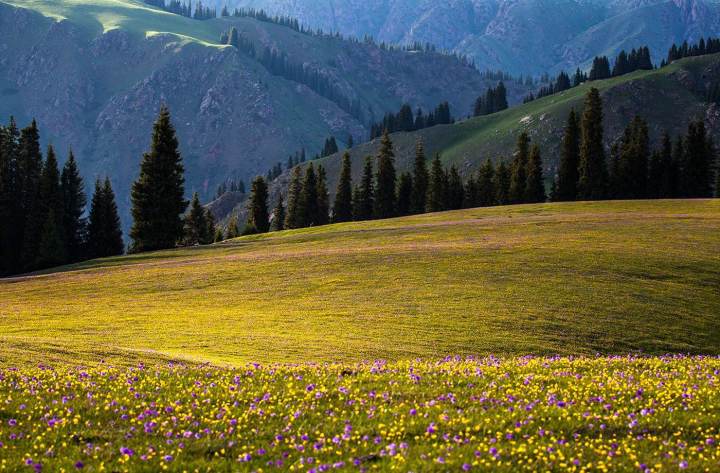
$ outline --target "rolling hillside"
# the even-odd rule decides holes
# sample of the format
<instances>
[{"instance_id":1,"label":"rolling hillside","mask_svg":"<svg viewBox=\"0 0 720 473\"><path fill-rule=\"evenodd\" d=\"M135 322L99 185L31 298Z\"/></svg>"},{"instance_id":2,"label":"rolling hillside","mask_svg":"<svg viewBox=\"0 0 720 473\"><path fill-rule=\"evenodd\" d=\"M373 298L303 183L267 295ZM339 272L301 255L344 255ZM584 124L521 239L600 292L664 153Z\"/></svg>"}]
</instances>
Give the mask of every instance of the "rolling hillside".
<instances>
[{"instance_id":1,"label":"rolling hillside","mask_svg":"<svg viewBox=\"0 0 720 473\"><path fill-rule=\"evenodd\" d=\"M469 113L473 99L489 85L476 70L449 56L383 50L376 46L327 36L310 36L285 27L248 18L224 18L206 21L192 20L148 7L138 0L54 0L15 0L0 3L0 117L14 115L22 126L37 117L45 144L54 143L63 157L71 145L88 180L110 173L123 211L129 207L129 185L136 176L140 159L149 144L151 125L162 103L170 106L178 133L187 170L188 192L198 191L206 201L221 182L230 177L249 179L303 147L312 155L330 134L343 141L351 134L358 140L367 135L369 118L397 110L404 101L427 110L448 99L456 116ZM233 27L262 54L266 47L288 55L292 61L328 78L339 95L356 105L352 111L343 101L267 69L257 57L219 43L222 34ZM517 101L526 90L514 88L510 93Z\"/></svg>"},{"instance_id":2,"label":"rolling hillside","mask_svg":"<svg viewBox=\"0 0 720 473\"><path fill-rule=\"evenodd\" d=\"M677 352L720 354L720 266L720 200L573 203L476 209L373 222L345 224L242 238L219 245L94 261L44 274L0 281L0 365L96 363L100 359L120 363L167 358L235 364L245 361L274 361L293 362L336 360L435 358L448 354L579 354L644 352L655 354Z\"/></svg>"},{"instance_id":3,"label":"rolling hillside","mask_svg":"<svg viewBox=\"0 0 720 473\"><path fill-rule=\"evenodd\" d=\"M720 106L706 102L707 89L720 78L720 54L679 60L664 68L651 71L642 71L606 80L590 82L575 88L491 115L467 119L451 125L443 125L408 133L392 133L397 171L411 171L417 140L423 140L428 160L439 152L445 165L455 164L462 175L467 176L474 172L488 159L509 161L514 153L517 138L523 131L528 133L532 141L540 146L543 158L546 179L555 174L559 158L559 149L563 131L570 109L582 110L585 97L591 87L599 88L604 104L604 129L607 149L620 138L627 124L638 114L649 121L651 143L656 145L666 129L673 136L684 134L690 121L703 118L715 142L720 142ZM376 156L380 146L380 139L358 145L350 150L354 183L360 181L365 156ZM327 171L331 198L335 191L340 170L343 152L315 162L323 165ZM227 220L229 215L237 214L243 222L246 202L232 201L233 210L227 214L229 202L223 201L210 203L218 218ZM273 193L286 192L290 175L286 172L272 184Z\"/></svg>"}]
</instances>

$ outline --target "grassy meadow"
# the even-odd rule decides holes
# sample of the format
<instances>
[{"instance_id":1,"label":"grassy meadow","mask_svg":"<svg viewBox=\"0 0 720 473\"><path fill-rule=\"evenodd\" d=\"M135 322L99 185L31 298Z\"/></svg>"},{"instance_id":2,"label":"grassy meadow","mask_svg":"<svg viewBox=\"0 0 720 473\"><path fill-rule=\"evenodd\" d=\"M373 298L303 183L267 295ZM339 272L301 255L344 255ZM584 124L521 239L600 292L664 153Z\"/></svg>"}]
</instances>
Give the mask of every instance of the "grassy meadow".
<instances>
[{"instance_id":1,"label":"grassy meadow","mask_svg":"<svg viewBox=\"0 0 720 473\"><path fill-rule=\"evenodd\" d=\"M0 366L95 364L101 360L121 364L172 359L234 365L245 362L359 361L382 358L392 360L492 353L500 355L669 353L720 354L720 201L716 200L546 204L465 210L380 221L336 225L240 238L223 244L94 261L40 275L0 280Z\"/></svg>"}]
</instances>

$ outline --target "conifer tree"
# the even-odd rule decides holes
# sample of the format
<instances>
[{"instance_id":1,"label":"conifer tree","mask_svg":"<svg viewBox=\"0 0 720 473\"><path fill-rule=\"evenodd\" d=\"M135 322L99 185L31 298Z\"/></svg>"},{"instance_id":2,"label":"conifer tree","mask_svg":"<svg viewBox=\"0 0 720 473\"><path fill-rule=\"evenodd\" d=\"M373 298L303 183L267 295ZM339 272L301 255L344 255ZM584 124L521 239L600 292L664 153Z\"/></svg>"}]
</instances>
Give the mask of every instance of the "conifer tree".
<instances>
[{"instance_id":1,"label":"conifer tree","mask_svg":"<svg viewBox=\"0 0 720 473\"><path fill-rule=\"evenodd\" d=\"M456 167L452 165L448 174L448 179L447 202L446 208L450 210L455 210L462 209L464 201L465 191L462 179L459 174Z\"/></svg>"},{"instance_id":2,"label":"conifer tree","mask_svg":"<svg viewBox=\"0 0 720 473\"><path fill-rule=\"evenodd\" d=\"M446 210L446 187L445 187L447 178L440 159L440 155L436 154L431 166L430 178L428 187L427 210L429 212L437 212Z\"/></svg>"},{"instance_id":3,"label":"conifer tree","mask_svg":"<svg viewBox=\"0 0 720 473\"><path fill-rule=\"evenodd\" d=\"M299 209L301 227L309 227L318 225L316 220L318 215L317 177L312 161L307 167L305 177L303 183Z\"/></svg>"},{"instance_id":4,"label":"conifer tree","mask_svg":"<svg viewBox=\"0 0 720 473\"><path fill-rule=\"evenodd\" d=\"M352 196L352 187L351 160L349 152L345 152L343 156L342 167L336 191L333 209L333 222L337 223L352 221Z\"/></svg>"},{"instance_id":5,"label":"conifer tree","mask_svg":"<svg viewBox=\"0 0 720 473\"><path fill-rule=\"evenodd\" d=\"M277 202L273 210L272 227L273 231L280 231L284 230L284 225L286 216L285 213L285 209L282 194L278 194Z\"/></svg>"},{"instance_id":6,"label":"conifer tree","mask_svg":"<svg viewBox=\"0 0 720 473\"><path fill-rule=\"evenodd\" d=\"M236 238L240 236L239 225L237 215L232 215L228 223L224 240L228 240Z\"/></svg>"},{"instance_id":7,"label":"conifer tree","mask_svg":"<svg viewBox=\"0 0 720 473\"><path fill-rule=\"evenodd\" d=\"M562 144L556 191L554 196L554 200L559 201L572 201L576 199L577 195L577 189L579 177L578 172L579 168L580 140L580 129L577 114L573 108L569 115L567 124L565 128Z\"/></svg>"},{"instance_id":8,"label":"conifer tree","mask_svg":"<svg viewBox=\"0 0 720 473\"><path fill-rule=\"evenodd\" d=\"M582 117L581 126L580 163L579 169L578 198L585 200L598 200L604 198L607 190L607 169L605 159L605 153L603 141L603 120L602 101L598 89L592 87L586 98Z\"/></svg>"},{"instance_id":9,"label":"conifer tree","mask_svg":"<svg viewBox=\"0 0 720 473\"><path fill-rule=\"evenodd\" d=\"M73 153L70 150L68 158L63 168L61 176L61 190L63 198L63 226L65 233L63 238L66 246L66 252L69 262L74 262L78 261L83 257L82 252L86 234L86 222L83 217L85 210L87 200L84 190L84 185Z\"/></svg>"},{"instance_id":10,"label":"conifer tree","mask_svg":"<svg viewBox=\"0 0 720 473\"><path fill-rule=\"evenodd\" d=\"M657 150L652 153L649 163L648 178L648 198L655 199L662 198L666 198L663 179L664 175L664 166L663 157L661 151Z\"/></svg>"},{"instance_id":11,"label":"conifer tree","mask_svg":"<svg viewBox=\"0 0 720 473\"><path fill-rule=\"evenodd\" d=\"M288 190L288 202L284 228L292 229L301 228L304 223L300 214L301 210L302 187L302 180L301 167L299 166L294 167Z\"/></svg>"},{"instance_id":12,"label":"conifer tree","mask_svg":"<svg viewBox=\"0 0 720 473\"><path fill-rule=\"evenodd\" d=\"M100 180L96 180L94 193L92 199L88 222L88 231L87 244L88 256L92 258L99 258L120 255L124 253L121 226L114 194L109 178L106 178L103 184Z\"/></svg>"},{"instance_id":13,"label":"conifer tree","mask_svg":"<svg viewBox=\"0 0 720 473\"><path fill-rule=\"evenodd\" d=\"M647 190L647 184L649 152L649 140L647 123L639 117L635 117L626 130L621 143L618 181L616 185L619 192L615 197L628 199L645 198Z\"/></svg>"},{"instance_id":14,"label":"conifer tree","mask_svg":"<svg viewBox=\"0 0 720 473\"><path fill-rule=\"evenodd\" d=\"M547 198L545 190L542 167L542 162L540 150L538 146L534 145L530 154L527 170L527 179L525 195L525 201L529 203L544 203Z\"/></svg>"},{"instance_id":15,"label":"conifer tree","mask_svg":"<svg viewBox=\"0 0 720 473\"><path fill-rule=\"evenodd\" d=\"M65 250L63 222L64 218L63 211L64 207L62 191L60 185L60 175L56 157L53 147L49 145L46 159L43 165L38 188L38 203L35 218L42 223L39 227L41 229L33 268L43 268L64 263L67 257ZM28 246L25 251L30 251Z\"/></svg>"},{"instance_id":16,"label":"conifer tree","mask_svg":"<svg viewBox=\"0 0 720 473\"><path fill-rule=\"evenodd\" d=\"M190 205L190 209L185 218L185 244L189 246L194 246L202 243L206 238L207 229L206 213L200 202L199 197L197 192L194 192Z\"/></svg>"},{"instance_id":17,"label":"conifer tree","mask_svg":"<svg viewBox=\"0 0 720 473\"><path fill-rule=\"evenodd\" d=\"M513 162L511 172L510 191L510 199L511 203L517 204L525 202L527 183L527 172L530 149L530 141L527 133L523 132L518 138L517 143L516 155Z\"/></svg>"},{"instance_id":18,"label":"conifer tree","mask_svg":"<svg viewBox=\"0 0 720 473\"><path fill-rule=\"evenodd\" d=\"M208 208L205 214L206 227L204 232L200 243L204 245L207 244L211 244L216 241L216 237L218 234L218 230L213 212ZM220 237L222 234L220 232Z\"/></svg>"},{"instance_id":19,"label":"conifer tree","mask_svg":"<svg viewBox=\"0 0 720 473\"><path fill-rule=\"evenodd\" d=\"M420 214L426 211L426 205L428 189L428 179L429 179L423 142L421 138L416 144L416 149L413 175L412 180L413 186L411 198L411 212L414 214Z\"/></svg>"},{"instance_id":20,"label":"conifer tree","mask_svg":"<svg viewBox=\"0 0 720 473\"><path fill-rule=\"evenodd\" d=\"M325 169L322 165L318 165L317 188L317 215L315 219L316 225L327 225L329 222L329 214L330 210L329 199L329 195L327 187L327 175Z\"/></svg>"},{"instance_id":21,"label":"conifer tree","mask_svg":"<svg viewBox=\"0 0 720 473\"><path fill-rule=\"evenodd\" d=\"M682 176L682 188L685 197L694 198L706 198L712 196L713 175L712 170L713 163L711 143L707 135L704 120L699 120L690 124L685 142L685 152Z\"/></svg>"},{"instance_id":22,"label":"conifer tree","mask_svg":"<svg viewBox=\"0 0 720 473\"><path fill-rule=\"evenodd\" d=\"M660 191L658 197L663 198L672 198L677 196L679 180L679 172L678 163L674 162L673 155L672 142L669 134L667 131L663 133L661 148L661 176L659 186Z\"/></svg>"},{"instance_id":23,"label":"conifer tree","mask_svg":"<svg viewBox=\"0 0 720 473\"><path fill-rule=\"evenodd\" d=\"M354 219L359 221L372 219L373 215L374 204L373 161L371 156L366 157L361 182L358 189L358 193L353 199L356 209L354 213Z\"/></svg>"},{"instance_id":24,"label":"conifer tree","mask_svg":"<svg viewBox=\"0 0 720 473\"><path fill-rule=\"evenodd\" d=\"M477 182L478 192L478 205L483 207L495 205L497 196L497 191L495 187L495 170L492 161L488 159L479 169Z\"/></svg>"},{"instance_id":25,"label":"conifer tree","mask_svg":"<svg viewBox=\"0 0 720 473\"><path fill-rule=\"evenodd\" d=\"M378 163L376 178L376 183L374 205L374 217L381 219L395 216L396 198L396 174L394 164L394 156L393 145L390 139L389 135L386 131L383 135L379 154L377 159Z\"/></svg>"},{"instance_id":26,"label":"conifer tree","mask_svg":"<svg viewBox=\"0 0 720 473\"><path fill-rule=\"evenodd\" d=\"M411 211L411 200L413 188L412 176L408 173L402 173L399 180L397 194L397 216L403 216L410 215Z\"/></svg>"},{"instance_id":27,"label":"conifer tree","mask_svg":"<svg viewBox=\"0 0 720 473\"><path fill-rule=\"evenodd\" d=\"M39 141L39 132L36 121L32 120L31 125L21 131L19 141L17 174L19 179L18 194L19 206L16 224L19 225L18 232L19 237L17 250L22 256L17 266L22 270L31 269L35 262L39 238L42 233L42 226L45 220L39 200L39 185L43 164Z\"/></svg>"},{"instance_id":28,"label":"conifer tree","mask_svg":"<svg viewBox=\"0 0 720 473\"><path fill-rule=\"evenodd\" d=\"M480 206L480 201L478 183L477 179L472 175L471 175L464 184L465 192L463 203L463 208L474 208Z\"/></svg>"},{"instance_id":29,"label":"conifer tree","mask_svg":"<svg viewBox=\"0 0 720 473\"><path fill-rule=\"evenodd\" d=\"M254 179L252 183L250 199L248 205L248 220L246 229L250 233L267 233L269 230L268 195L268 188L265 180L261 175Z\"/></svg>"},{"instance_id":30,"label":"conifer tree","mask_svg":"<svg viewBox=\"0 0 720 473\"><path fill-rule=\"evenodd\" d=\"M12 116L7 127L0 127L0 222L14 222L14 225L6 224L0 225L0 275L11 274L19 271L19 257L22 246L22 234L18 232L23 228L20 203L20 177L18 173L18 147L19 132Z\"/></svg>"},{"instance_id":31,"label":"conifer tree","mask_svg":"<svg viewBox=\"0 0 720 473\"><path fill-rule=\"evenodd\" d=\"M174 127L171 123L170 113L167 107L163 106L153 127L152 140L150 151L144 154L138 179L133 184L131 193L133 224L130 235L133 241L132 249L136 252L159 250L174 247L183 235L183 215L188 204L184 197L184 170Z\"/></svg>"},{"instance_id":32,"label":"conifer tree","mask_svg":"<svg viewBox=\"0 0 720 473\"><path fill-rule=\"evenodd\" d=\"M495 175L494 186L496 193L496 197L495 199L498 205L506 205L511 203L510 196L510 187L511 177L510 170L503 160L501 161L496 170Z\"/></svg>"}]
</instances>

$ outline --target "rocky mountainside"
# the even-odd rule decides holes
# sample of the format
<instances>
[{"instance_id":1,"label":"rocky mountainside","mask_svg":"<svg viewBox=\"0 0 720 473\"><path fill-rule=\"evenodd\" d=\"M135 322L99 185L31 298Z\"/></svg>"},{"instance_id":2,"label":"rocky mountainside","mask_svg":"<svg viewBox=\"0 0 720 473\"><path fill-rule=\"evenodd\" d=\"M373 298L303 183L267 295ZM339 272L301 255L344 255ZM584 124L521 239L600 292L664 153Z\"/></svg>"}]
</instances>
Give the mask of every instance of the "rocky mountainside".
<instances>
[{"instance_id":1,"label":"rocky mountainside","mask_svg":"<svg viewBox=\"0 0 720 473\"><path fill-rule=\"evenodd\" d=\"M129 188L138 171L140 158L149 145L151 125L162 103L169 105L179 135L187 173L187 192L199 191L204 200L211 198L217 185L231 177L247 180L304 147L309 155L316 153L328 136L333 135L342 143L352 134L356 142L367 137L370 119L398 109L404 102L428 110L447 99L455 116L469 115L474 98L495 82L487 81L475 70L455 58L440 54L391 51L369 44L347 41L335 37L306 35L285 27L248 18L227 18L205 21L192 20L151 8L139 1L95 0L85 2L18 0L0 3L0 116L15 115L22 126L37 117L45 144L53 143L63 156L72 146L88 181L109 173L116 188L126 227L128 223ZM337 93L322 95L301 82L276 75L251 53L219 44L221 36L233 26L260 52L267 48L285 55L290 63L303 65L331 83ZM509 83L511 99L518 102L527 89ZM353 101L354 109L348 108L343 100Z\"/></svg>"},{"instance_id":2,"label":"rocky mountainside","mask_svg":"<svg viewBox=\"0 0 720 473\"><path fill-rule=\"evenodd\" d=\"M615 55L620 50L649 44L658 63L672 43L698 39L702 36L720 35L720 4L715 0L418 0L213 0L219 5L264 9L270 12L295 17L309 26L359 37L370 35L381 41L399 44L430 42L442 48L471 56L480 68L502 69L514 73L534 74L585 65L597 54Z\"/></svg>"}]
</instances>

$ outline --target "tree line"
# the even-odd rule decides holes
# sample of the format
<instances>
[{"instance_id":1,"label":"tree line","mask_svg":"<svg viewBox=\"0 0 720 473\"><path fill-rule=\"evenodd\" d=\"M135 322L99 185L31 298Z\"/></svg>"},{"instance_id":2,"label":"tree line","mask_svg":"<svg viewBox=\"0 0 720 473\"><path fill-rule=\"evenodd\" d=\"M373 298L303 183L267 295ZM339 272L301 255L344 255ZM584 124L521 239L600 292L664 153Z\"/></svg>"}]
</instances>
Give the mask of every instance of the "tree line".
<instances>
[{"instance_id":1,"label":"tree line","mask_svg":"<svg viewBox=\"0 0 720 473\"><path fill-rule=\"evenodd\" d=\"M60 170L55 149L49 145L43 157L40 145L40 131L35 121L20 131L12 117L6 126L0 126L0 219L5 222L0 230L0 275L9 275L43 269L63 264L74 263L87 259L122 254L124 248L114 192L108 178L96 181L88 215L85 217L87 200L81 175L73 153L69 152L64 164Z\"/></svg>"},{"instance_id":2,"label":"tree line","mask_svg":"<svg viewBox=\"0 0 720 473\"><path fill-rule=\"evenodd\" d=\"M200 0L193 6L192 0L187 0L183 1L179 0L170 0L166 4L166 0L144 0L144 3L164 10L176 14L189 18L200 20L205 20L217 18L217 12L215 8L204 5L202 1Z\"/></svg>"},{"instance_id":3,"label":"tree line","mask_svg":"<svg viewBox=\"0 0 720 473\"><path fill-rule=\"evenodd\" d=\"M720 172L715 172L716 150L702 120L690 123L686 134L673 141L668 133L663 134L660 149L651 150L647 122L639 116L632 120L620 140L611 147L610 157L606 156L603 126L603 105L598 89L592 88L586 97L582 114L571 111L562 138L559 168L551 180L551 190L547 192L540 148L524 132L519 136L512 160L486 161L476 172L464 180L455 166L445 167L437 154L428 166L422 141L417 142L413 172L398 174L395 168L393 143L387 132L383 134L379 152L375 158L366 156L359 184L352 181L350 154L346 152L343 158L333 205L329 206L326 174L323 166L294 167L287 193L287 206L280 195L272 213L268 212L267 188L262 178L256 178L260 192L252 192L248 211L250 216L245 232L238 232L236 220L231 235L323 225L329 223L378 219L430 212L487 206L562 201L614 199L681 198L707 198L720 192Z\"/></svg>"},{"instance_id":4,"label":"tree line","mask_svg":"<svg viewBox=\"0 0 720 473\"><path fill-rule=\"evenodd\" d=\"M715 174L715 146L702 120L690 123L686 135L677 137L674 143L667 132L663 134L660 149L651 150L647 122L640 117L634 118L626 128L620 140L612 145L609 159L605 156L602 101L598 90L593 88L587 95L582 115L578 115L574 110L570 112L562 141L558 172L553 182L551 197L555 201L664 198L707 198L713 196L713 188L720 193L720 173Z\"/></svg>"},{"instance_id":5,"label":"tree line","mask_svg":"<svg viewBox=\"0 0 720 473\"><path fill-rule=\"evenodd\" d=\"M443 102L426 115L420 107L414 114L409 104L404 104L396 114L392 113L386 114L382 121L370 125L370 138L371 140L382 136L386 130L390 133L399 132L408 132L445 124L453 124L454 120L451 113L449 102Z\"/></svg>"},{"instance_id":6,"label":"tree line","mask_svg":"<svg viewBox=\"0 0 720 473\"><path fill-rule=\"evenodd\" d=\"M508 108L507 91L503 81L500 81L495 88L489 87L485 94L478 97L475 102L473 113L474 117L492 114L504 110Z\"/></svg>"},{"instance_id":7,"label":"tree line","mask_svg":"<svg viewBox=\"0 0 720 473\"><path fill-rule=\"evenodd\" d=\"M710 54L720 53L720 38L702 38L696 43L690 44L686 41L679 46L674 43L670 48L667 55L667 60L662 63L662 66L669 64L676 60L688 57L700 56Z\"/></svg>"}]
</instances>

